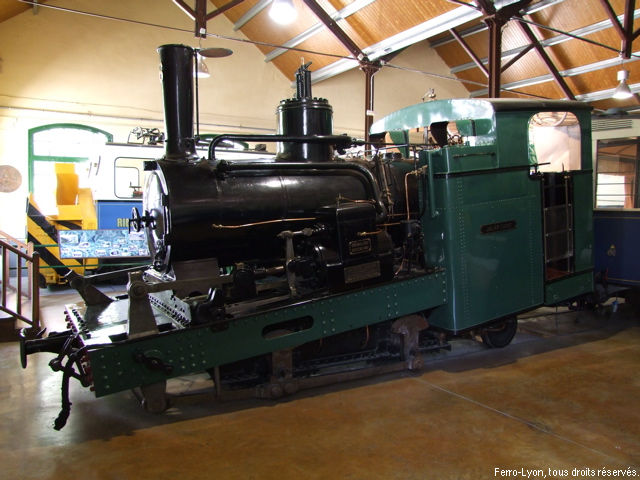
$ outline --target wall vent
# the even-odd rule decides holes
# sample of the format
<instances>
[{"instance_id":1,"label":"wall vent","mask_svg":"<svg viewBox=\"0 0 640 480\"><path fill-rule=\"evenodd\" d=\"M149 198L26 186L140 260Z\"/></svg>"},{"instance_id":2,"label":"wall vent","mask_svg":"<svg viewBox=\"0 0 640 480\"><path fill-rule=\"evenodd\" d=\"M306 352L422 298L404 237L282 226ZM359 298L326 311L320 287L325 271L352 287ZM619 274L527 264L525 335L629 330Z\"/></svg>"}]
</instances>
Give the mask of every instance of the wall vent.
<instances>
[{"instance_id":1,"label":"wall vent","mask_svg":"<svg viewBox=\"0 0 640 480\"><path fill-rule=\"evenodd\" d=\"M600 131L622 129L632 128L632 123L633 119L629 118L623 118L621 119L592 119L592 131Z\"/></svg>"}]
</instances>

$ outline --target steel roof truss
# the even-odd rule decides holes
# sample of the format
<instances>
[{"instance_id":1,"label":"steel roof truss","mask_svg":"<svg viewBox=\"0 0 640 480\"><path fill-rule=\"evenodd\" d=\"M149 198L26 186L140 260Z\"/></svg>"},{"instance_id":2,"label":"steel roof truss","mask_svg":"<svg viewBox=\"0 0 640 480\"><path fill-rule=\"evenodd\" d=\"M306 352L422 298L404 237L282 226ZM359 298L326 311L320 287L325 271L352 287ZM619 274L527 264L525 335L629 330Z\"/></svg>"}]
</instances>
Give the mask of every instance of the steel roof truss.
<instances>
[{"instance_id":1,"label":"steel roof truss","mask_svg":"<svg viewBox=\"0 0 640 480\"><path fill-rule=\"evenodd\" d=\"M204 38L206 35L206 27L207 21L223 13L227 10L243 2L245 0L232 0L219 8L207 14L207 6L208 0L195 0L195 8L190 7L184 0L173 0L174 3L195 22L195 36Z\"/></svg>"},{"instance_id":2,"label":"steel roof truss","mask_svg":"<svg viewBox=\"0 0 640 480\"><path fill-rule=\"evenodd\" d=\"M625 0L625 10L622 24L608 0L600 0L601 5L606 12L614 28L620 37L622 41L621 49L620 53L622 57L627 59L630 58L633 39L637 37L640 32L640 30L633 32L633 14L635 7L635 0Z\"/></svg>"},{"instance_id":3,"label":"steel roof truss","mask_svg":"<svg viewBox=\"0 0 640 480\"><path fill-rule=\"evenodd\" d=\"M361 60L366 56L353 40L352 40L329 14L314 0L302 0L307 6L321 21L327 28L343 45L356 59Z\"/></svg>"},{"instance_id":4,"label":"steel roof truss","mask_svg":"<svg viewBox=\"0 0 640 480\"><path fill-rule=\"evenodd\" d=\"M482 71L486 77L489 77L489 73L487 69L478 57L464 40L456 31L456 30L452 28L449 31L453 37L454 37L469 56L478 67Z\"/></svg>"},{"instance_id":5,"label":"steel roof truss","mask_svg":"<svg viewBox=\"0 0 640 480\"><path fill-rule=\"evenodd\" d=\"M313 36L324 29L324 23L317 23L303 32L282 44L284 48L276 48L265 55L265 61L268 62L287 52L289 48L295 47ZM367 6L376 1L377 0L355 0L344 8L329 15L335 21L343 20Z\"/></svg>"},{"instance_id":6,"label":"steel roof truss","mask_svg":"<svg viewBox=\"0 0 640 480\"><path fill-rule=\"evenodd\" d=\"M531 45L528 45L501 67L501 71L503 72L505 71L525 55L532 49L534 48L534 44L529 44ZM503 53L503 59L505 55Z\"/></svg>"},{"instance_id":7,"label":"steel roof truss","mask_svg":"<svg viewBox=\"0 0 640 480\"><path fill-rule=\"evenodd\" d=\"M579 37L583 35L587 35L601 31L611 27L609 21L603 21L585 27L568 32L540 41L540 46L547 47L557 45L565 42L573 38L580 39ZM474 68L476 63L470 62L453 67L450 71L454 74ZM507 51L503 51L502 58L505 59L518 54L527 47L518 47ZM477 29L480 25L476 27L476 31L471 32L471 28L458 33L463 37L486 30L486 26L482 25L482 29ZM640 9L634 11L634 19L640 18ZM485 64L488 63L488 59L484 57L481 61ZM447 42L437 44L442 45ZM640 32L636 32L636 34L640 34ZM612 47L611 50L616 51ZM622 16L617 17L622 19ZM435 46L435 41L432 45Z\"/></svg>"},{"instance_id":8,"label":"steel roof truss","mask_svg":"<svg viewBox=\"0 0 640 480\"><path fill-rule=\"evenodd\" d=\"M518 23L523 32L527 37L536 50L540 58L547 67L554 79L565 95L565 96L574 101L575 96L565 81L559 73L555 65L547 54L543 47L541 46L539 41L528 25L518 20ZM516 19L521 21L521 16Z\"/></svg>"}]
</instances>

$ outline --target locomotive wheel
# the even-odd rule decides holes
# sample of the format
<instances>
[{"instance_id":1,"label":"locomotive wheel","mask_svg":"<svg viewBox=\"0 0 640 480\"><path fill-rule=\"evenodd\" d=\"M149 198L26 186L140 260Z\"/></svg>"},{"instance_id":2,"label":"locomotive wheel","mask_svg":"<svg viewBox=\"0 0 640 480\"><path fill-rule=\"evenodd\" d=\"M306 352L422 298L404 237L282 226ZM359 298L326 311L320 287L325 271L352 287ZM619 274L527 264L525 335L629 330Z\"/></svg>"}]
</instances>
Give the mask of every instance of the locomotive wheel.
<instances>
[{"instance_id":1,"label":"locomotive wheel","mask_svg":"<svg viewBox=\"0 0 640 480\"><path fill-rule=\"evenodd\" d=\"M515 335L517 330L517 317L511 317L501 322L496 324L483 330L481 333L481 338L486 345L491 348L502 348L506 346L511 342Z\"/></svg>"}]
</instances>

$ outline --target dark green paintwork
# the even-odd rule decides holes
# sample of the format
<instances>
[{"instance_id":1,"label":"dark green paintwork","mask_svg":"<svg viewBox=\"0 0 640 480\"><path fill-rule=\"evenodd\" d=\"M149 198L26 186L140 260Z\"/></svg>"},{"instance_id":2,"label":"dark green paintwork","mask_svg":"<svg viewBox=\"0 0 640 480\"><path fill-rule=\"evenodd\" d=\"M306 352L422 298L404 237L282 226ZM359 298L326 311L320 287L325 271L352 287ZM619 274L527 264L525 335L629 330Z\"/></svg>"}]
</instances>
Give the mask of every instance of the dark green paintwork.
<instances>
[{"instance_id":1,"label":"dark green paintwork","mask_svg":"<svg viewBox=\"0 0 640 480\"><path fill-rule=\"evenodd\" d=\"M208 328L190 328L119 343L89 352L97 397L166 379L203 371L216 366L270 352L293 347L325 337L438 306L446 302L446 278L443 272L391 283L360 291L308 301L260 314L253 315L230 322L227 330L216 332ZM309 329L272 339L265 339L262 334L264 327L302 317L313 317L313 326ZM165 363L173 367L173 372L168 375L158 371L154 371L132 360L136 352L159 358Z\"/></svg>"},{"instance_id":2,"label":"dark green paintwork","mask_svg":"<svg viewBox=\"0 0 640 480\"><path fill-rule=\"evenodd\" d=\"M405 108L375 123L370 131L377 133L387 130L407 130L431 125L435 122L454 121L460 133L472 137L470 143L423 152L420 164L428 163L429 191L421 194L430 199L430 205L422 219L428 263L438 265L447 271L448 303L435 309L428 319L431 325L455 332L467 329L551 302L559 302L589 291L591 272L571 276L547 285L544 278L541 185L539 177L531 174L531 167L538 161L530 155L529 122L534 114L544 111L571 111L579 121L583 135L581 142L581 171L572 172L574 187L574 205L576 272L589 271L592 267L590 106L578 102L489 99L485 100L450 100L424 103Z\"/></svg>"},{"instance_id":3,"label":"dark green paintwork","mask_svg":"<svg viewBox=\"0 0 640 480\"><path fill-rule=\"evenodd\" d=\"M542 274L542 243L539 181L530 177L528 169L514 170L496 170L436 177L435 182L438 215L434 218L423 218L429 262L436 262L448 272L449 303L435 310L428 319L432 325L455 332L540 305L543 301ZM483 233L483 228L506 224L508 229Z\"/></svg>"},{"instance_id":4,"label":"dark green paintwork","mask_svg":"<svg viewBox=\"0 0 640 480\"><path fill-rule=\"evenodd\" d=\"M593 273L590 269L589 271L563 278L563 279L547 283L545 286L545 305L551 306L567 300L575 298L581 295L593 292Z\"/></svg>"},{"instance_id":5,"label":"dark green paintwork","mask_svg":"<svg viewBox=\"0 0 640 480\"><path fill-rule=\"evenodd\" d=\"M436 122L444 122L460 120L489 120L482 123L482 134L486 139L486 143L495 143L495 133L494 110L489 102L482 100L454 100L428 102L410 106L392 113L374 123L370 130L371 134L394 131L404 131L430 125Z\"/></svg>"},{"instance_id":6,"label":"dark green paintwork","mask_svg":"<svg viewBox=\"0 0 640 480\"><path fill-rule=\"evenodd\" d=\"M593 211L592 207L593 203L592 197L593 193L592 186L592 175L590 171L584 171L573 174L574 198L574 213L575 235L574 243L576 252L575 259L577 272L593 268Z\"/></svg>"}]
</instances>

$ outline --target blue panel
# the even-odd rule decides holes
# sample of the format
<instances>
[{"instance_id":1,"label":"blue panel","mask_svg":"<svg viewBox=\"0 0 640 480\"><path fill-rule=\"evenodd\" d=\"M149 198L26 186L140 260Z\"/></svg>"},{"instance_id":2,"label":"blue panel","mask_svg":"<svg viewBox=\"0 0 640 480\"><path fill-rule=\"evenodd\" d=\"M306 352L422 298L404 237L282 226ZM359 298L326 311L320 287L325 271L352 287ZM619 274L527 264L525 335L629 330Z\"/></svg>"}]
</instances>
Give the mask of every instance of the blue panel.
<instances>
[{"instance_id":1,"label":"blue panel","mask_svg":"<svg viewBox=\"0 0 640 480\"><path fill-rule=\"evenodd\" d=\"M136 207L140 210L142 206L142 201L97 201L98 229L105 229L128 228L128 221L131 216L132 207Z\"/></svg>"},{"instance_id":2,"label":"blue panel","mask_svg":"<svg viewBox=\"0 0 640 480\"><path fill-rule=\"evenodd\" d=\"M626 285L640 285L640 253L638 249L640 236L640 211L629 210L619 211L611 211L595 210L594 215L594 246L595 268L596 272L607 270L608 282Z\"/></svg>"}]
</instances>

